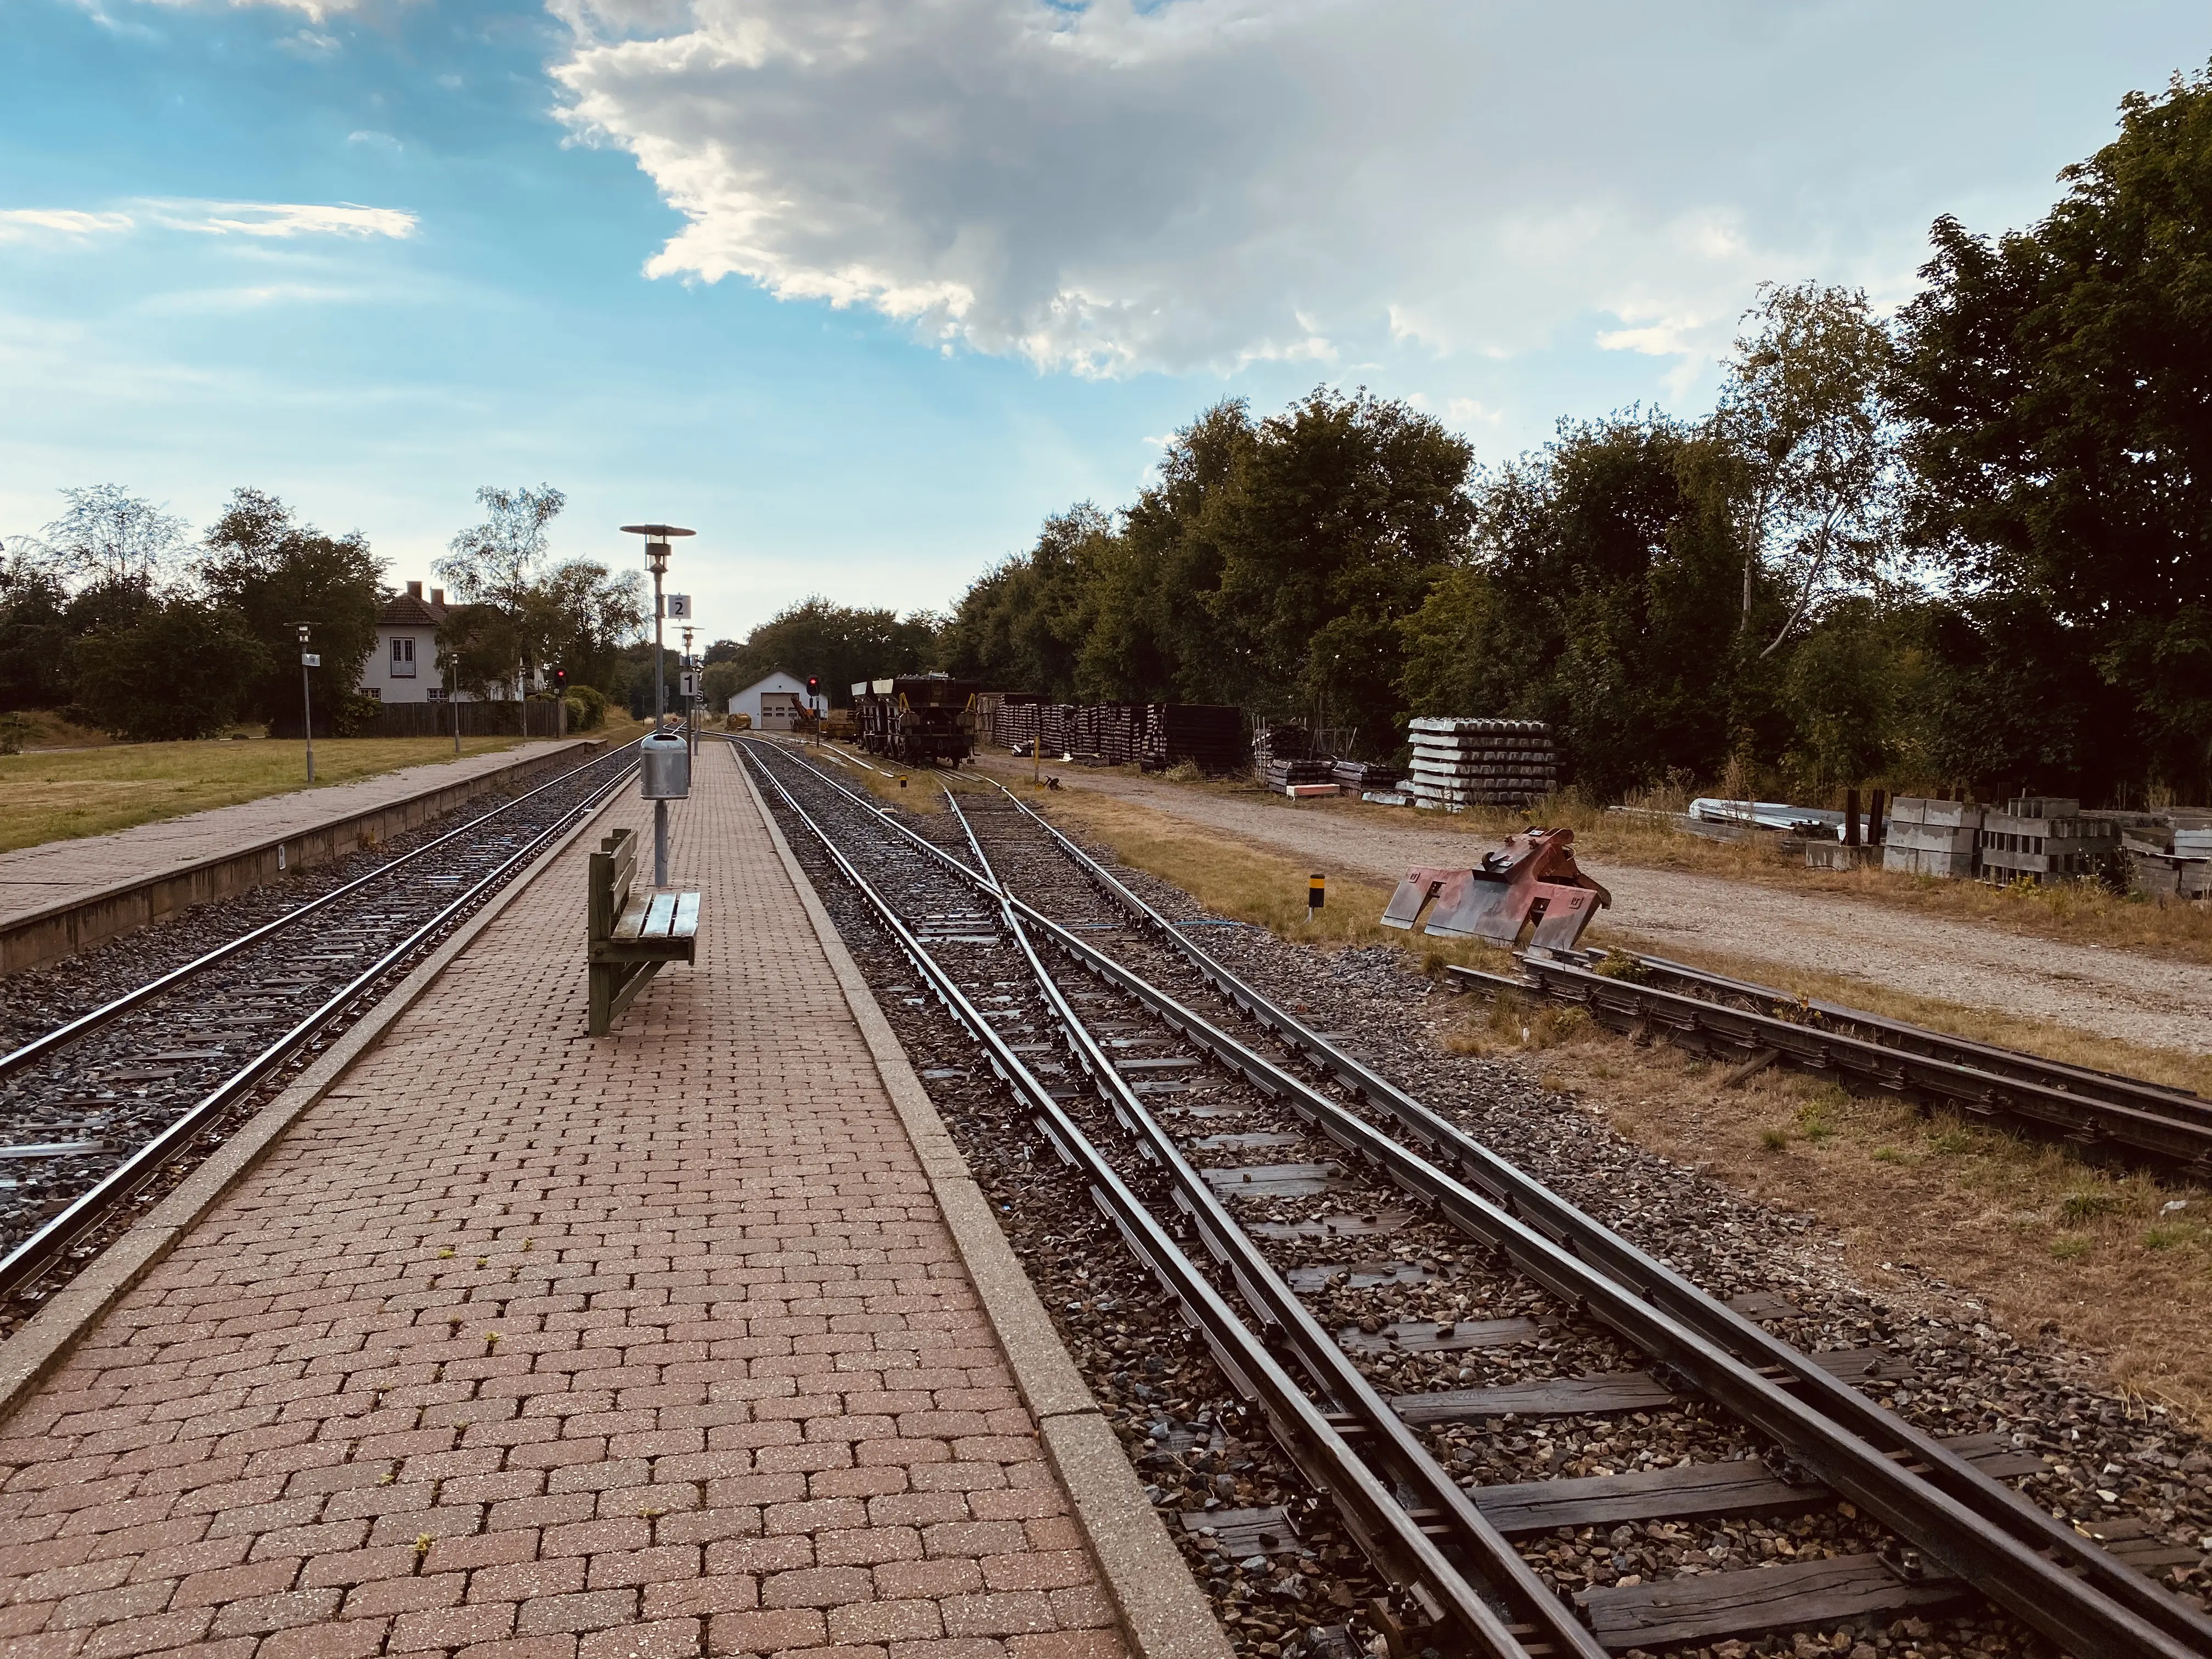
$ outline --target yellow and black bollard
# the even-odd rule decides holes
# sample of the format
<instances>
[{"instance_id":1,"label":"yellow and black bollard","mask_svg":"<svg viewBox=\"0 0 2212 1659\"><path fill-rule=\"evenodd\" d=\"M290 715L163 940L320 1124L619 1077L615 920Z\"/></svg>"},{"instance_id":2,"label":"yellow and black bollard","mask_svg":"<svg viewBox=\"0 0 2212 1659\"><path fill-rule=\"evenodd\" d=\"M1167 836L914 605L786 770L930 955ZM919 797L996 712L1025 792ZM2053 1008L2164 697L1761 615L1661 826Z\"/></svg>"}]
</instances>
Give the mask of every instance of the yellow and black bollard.
<instances>
[{"instance_id":1,"label":"yellow and black bollard","mask_svg":"<svg viewBox=\"0 0 2212 1659\"><path fill-rule=\"evenodd\" d=\"M1310 924L1316 920L1324 906L1326 878L1324 874L1314 873L1310 876L1308 896L1308 920Z\"/></svg>"}]
</instances>

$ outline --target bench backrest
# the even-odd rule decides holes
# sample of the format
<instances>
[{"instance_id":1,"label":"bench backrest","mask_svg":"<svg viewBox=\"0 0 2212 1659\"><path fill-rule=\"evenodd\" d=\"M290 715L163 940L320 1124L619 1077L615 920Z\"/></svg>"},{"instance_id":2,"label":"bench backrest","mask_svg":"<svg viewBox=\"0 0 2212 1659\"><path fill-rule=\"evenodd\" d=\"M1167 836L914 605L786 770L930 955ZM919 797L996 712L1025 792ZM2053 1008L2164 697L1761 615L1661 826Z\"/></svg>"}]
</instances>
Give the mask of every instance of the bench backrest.
<instances>
[{"instance_id":1,"label":"bench backrest","mask_svg":"<svg viewBox=\"0 0 2212 1659\"><path fill-rule=\"evenodd\" d=\"M614 831L605 838L599 849L590 856L588 891L589 938L602 941L609 939L628 901L635 876L637 856L636 831L625 828Z\"/></svg>"}]
</instances>

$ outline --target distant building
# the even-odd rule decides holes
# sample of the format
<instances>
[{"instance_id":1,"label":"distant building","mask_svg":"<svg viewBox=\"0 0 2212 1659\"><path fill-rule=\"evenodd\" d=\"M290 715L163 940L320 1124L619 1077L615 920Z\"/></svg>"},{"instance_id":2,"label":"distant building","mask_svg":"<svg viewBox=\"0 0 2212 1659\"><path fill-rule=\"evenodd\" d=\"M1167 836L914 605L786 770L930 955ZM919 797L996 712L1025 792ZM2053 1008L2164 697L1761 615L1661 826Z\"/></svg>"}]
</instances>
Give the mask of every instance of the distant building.
<instances>
[{"instance_id":1,"label":"distant building","mask_svg":"<svg viewBox=\"0 0 2212 1659\"><path fill-rule=\"evenodd\" d=\"M726 714L746 714L756 730L796 730L807 694L805 681L780 670L728 697Z\"/></svg>"},{"instance_id":2,"label":"distant building","mask_svg":"<svg viewBox=\"0 0 2212 1659\"><path fill-rule=\"evenodd\" d=\"M438 663L436 630L448 615L443 588L433 589L426 599L421 581L408 581L404 593L396 596L379 612L377 647L364 665L358 690L385 702L446 702L448 694ZM467 701L467 693L460 693L456 700Z\"/></svg>"}]
</instances>

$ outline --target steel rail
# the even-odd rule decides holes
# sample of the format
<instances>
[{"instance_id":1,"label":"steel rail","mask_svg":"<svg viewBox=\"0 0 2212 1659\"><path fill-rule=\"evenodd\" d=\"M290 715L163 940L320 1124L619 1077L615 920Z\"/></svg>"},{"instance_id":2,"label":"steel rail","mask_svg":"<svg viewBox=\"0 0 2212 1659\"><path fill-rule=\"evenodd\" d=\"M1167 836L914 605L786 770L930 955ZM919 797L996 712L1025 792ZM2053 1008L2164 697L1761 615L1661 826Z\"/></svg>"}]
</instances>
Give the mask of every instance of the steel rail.
<instances>
[{"instance_id":1,"label":"steel rail","mask_svg":"<svg viewBox=\"0 0 2212 1659\"><path fill-rule=\"evenodd\" d=\"M2212 1107L2144 1085L2142 1097L2155 1103L2113 1097L2113 1090L2093 1096L2065 1076L2038 1075L2030 1056L2017 1055L2008 1076L1971 1060L1921 1052L1796 1018L1740 1007L1705 996L1601 974L1555 954L1528 951L1519 960L1533 989L1559 1002L1585 1007L1619 1029L1667 1030L1751 1056L1764 1048L1807 1071L1846 1073L1895 1093L1911 1090L1978 1115L2004 1115L2026 1120L2091 1145L2112 1145L2201 1180L2212 1180ZM1501 975L1455 970L1464 981L1510 983ZM1795 1009L1796 1000L1769 993Z\"/></svg>"},{"instance_id":2,"label":"steel rail","mask_svg":"<svg viewBox=\"0 0 2212 1659\"><path fill-rule=\"evenodd\" d=\"M484 824L623 753L619 748L573 769L444 834L419 848L283 915L0 1056L0 1078L3 1078L57 1051L204 971L363 889L386 878L456 839L480 830Z\"/></svg>"},{"instance_id":3,"label":"steel rail","mask_svg":"<svg viewBox=\"0 0 2212 1659\"><path fill-rule=\"evenodd\" d=\"M1628 1316L1656 1313L1723 1366L1718 1376L1771 1415L1774 1437L1803 1463L1929 1553L1959 1568L1984 1594L2075 1652L2096 1656L2212 1655L2212 1621L1906 1422L1571 1205L1281 1008L1215 960L1048 821L999 786L1094 882L1183 954L1216 989L1334 1076L1341 1085L1440 1152L1461 1177L1481 1182L1497 1198L1479 1197L1468 1219L1492 1224L1501 1213L1522 1228L1524 1217L1559 1239L1589 1310ZM1411 1176L1423 1161L1386 1138L1382 1156ZM1111 962L1073 933L1060 941L1073 955ZM1755 1366L1783 1371L1790 1388L1777 1388ZM1651 1350L1630 1328L1607 1319L1632 1340ZM1873 1483L1865 1499L1851 1490L1863 1478Z\"/></svg>"},{"instance_id":4,"label":"steel rail","mask_svg":"<svg viewBox=\"0 0 2212 1659\"><path fill-rule=\"evenodd\" d=\"M1460 1177L1484 1184L1478 1193L1169 999L1078 937L1030 911L1060 949L1149 1003L1177 1007L1190 1038L1255 1081L1270 1075L1304 1116L1303 1100L1320 1115L1313 1121L1465 1228L1501 1247L1531 1277L1589 1312L1784 1446L1808 1469L2022 1620L2080 1654L2100 1659L2212 1653L2212 1621L1863 1395L1572 1206L1359 1061L1345 1054L1216 962L1073 842L1001 786L995 786L1108 894L1175 945L1218 990L1334 1074L1340 1084L1442 1153ZM808 769L957 872L966 867L827 774ZM1787 1389L1760 1374L1759 1366L1784 1373Z\"/></svg>"},{"instance_id":5,"label":"steel rail","mask_svg":"<svg viewBox=\"0 0 2212 1659\"><path fill-rule=\"evenodd\" d=\"M1501 1599L1559 1652L1603 1659L1607 1651L1478 1509L1306 1307L1140 1100L1039 958L1011 890L994 869L972 823L947 789L946 797L1000 904L1002 916L1079 1061L1126 1128L1137 1137L1172 1181L1180 1206L1190 1213L1213 1254L1231 1273L1247 1301L1280 1331L1310 1378L1373 1440L1376 1458L1413 1495L1416 1518L1435 1517L1426 1528L1455 1546Z\"/></svg>"},{"instance_id":6,"label":"steel rail","mask_svg":"<svg viewBox=\"0 0 2212 1659\"><path fill-rule=\"evenodd\" d=\"M446 906L171 1123L0 1260L0 1297L11 1295L44 1275L83 1235L97 1225L255 1086L338 1016L359 996L569 825L570 822L627 780L637 768L633 760Z\"/></svg>"},{"instance_id":7,"label":"steel rail","mask_svg":"<svg viewBox=\"0 0 2212 1659\"><path fill-rule=\"evenodd\" d=\"M1962 1460L1571 1206L1350 1057L1341 1054L1176 933L1162 916L1002 787L1079 867L1206 968L1219 989L1224 980L1363 1080L1358 1092L1449 1158L1456 1179L1018 900L1013 902L1054 945L1101 979L1142 1000L1195 1044L1288 1104L1303 1117L1467 1232L1488 1240L1514 1267L1658 1360L1661 1367L1784 1446L1802 1466L1992 1600L2086 1659L2154 1654L2163 1659L2212 1652L2212 1627L2188 1607ZM1999 1516L2021 1511L2068 1548L2047 1554L1987 1522L1947 1488L1921 1477L1946 1462L1961 1467ZM842 782L801 761L801 765L977 886L976 874ZM1751 1350L1792 1380L1783 1387L1738 1356ZM1550 1231L1529 1224L1522 1204L1538 1208ZM1495 1179L1496 1194L1471 1184L1478 1170ZM1711 1322L1672 1316L1677 1312L1719 1316Z\"/></svg>"},{"instance_id":8,"label":"steel rail","mask_svg":"<svg viewBox=\"0 0 2212 1659\"><path fill-rule=\"evenodd\" d=\"M1777 988L1729 977L1667 958L1624 951L1595 951L1579 954L1597 957L1620 955L1638 964L1664 987L1743 997L1762 1005L1764 1012L1786 1015L1791 1011L1814 1015L1872 1034L1885 1044L1996 1073L2055 1085L2074 1093L2212 1124L2212 1101L2188 1089L2055 1060L2039 1055L1971 1040L1869 1012L1817 1000L1795 997Z\"/></svg>"},{"instance_id":9,"label":"steel rail","mask_svg":"<svg viewBox=\"0 0 2212 1659\"><path fill-rule=\"evenodd\" d=\"M1156 1216L1130 1188L1077 1124L831 837L756 754L752 764L791 812L811 831L937 998L985 1051L994 1069L1036 1115L1036 1126L1063 1158L1083 1173L1095 1201L1162 1285L1178 1301L1234 1388L1259 1405L1283 1451L1310 1480L1336 1500L1339 1516L1365 1551L1395 1581L1415 1590L1431 1619L1451 1620L1487 1659L1532 1659L1526 1648L1372 1472L1322 1410L1265 1347ZM976 874L933 848L972 884ZM732 737L732 748L746 753L752 745ZM1591 1653L1585 1641L1573 1650Z\"/></svg>"}]
</instances>

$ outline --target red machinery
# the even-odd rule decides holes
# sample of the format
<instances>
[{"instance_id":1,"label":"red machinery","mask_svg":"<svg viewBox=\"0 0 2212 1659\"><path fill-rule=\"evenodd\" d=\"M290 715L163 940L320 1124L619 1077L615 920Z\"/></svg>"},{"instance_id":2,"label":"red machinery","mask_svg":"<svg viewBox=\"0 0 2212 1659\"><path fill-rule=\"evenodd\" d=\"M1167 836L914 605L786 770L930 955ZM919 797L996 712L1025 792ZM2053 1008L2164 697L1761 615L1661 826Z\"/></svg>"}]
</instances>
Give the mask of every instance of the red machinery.
<instances>
[{"instance_id":1,"label":"red machinery","mask_svg":"<svg viewBox=\"0 0 2212 1659\"><path fill-rule=\"evenodd\" d=\"M1571 949L1598 908L1610 908L1610 892L1578 869L1571 848L1573 830L1533 829L1509 838L1502 848L1486 854L1475 868L1425 867L1414 869L1400 883L1382 919L1383 925L1411 931L1427 911L1426 933L1441 937L1479 937L1509 949L1519 943L1523 928L1534 925L1528 945L1553 949Z\"/></svg>"}]
</instances>

